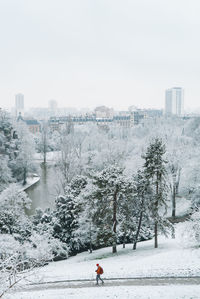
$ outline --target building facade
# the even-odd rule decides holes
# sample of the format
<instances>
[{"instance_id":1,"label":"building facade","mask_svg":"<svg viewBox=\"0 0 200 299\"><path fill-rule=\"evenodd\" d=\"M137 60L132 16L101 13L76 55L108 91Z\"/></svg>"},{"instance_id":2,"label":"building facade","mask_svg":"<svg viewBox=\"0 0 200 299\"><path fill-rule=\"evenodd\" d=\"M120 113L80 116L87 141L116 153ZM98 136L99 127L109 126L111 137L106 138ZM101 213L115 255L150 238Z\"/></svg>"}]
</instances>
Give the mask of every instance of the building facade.
<instances>
[{"instance_id":1,"label":"building facade","mask_svg":"<svg viewBox=\"0 0 200 299\"><path fill-rule=\"evenodd\" d=\"M26 119L22 117L21 113L19 113L19 116L17 118L17 122L23 122L27 125L30 132L34 134L40 132L41 130L41 126L39 122L35 119L27 119L26 117Z\"/></svg>"},{"instance_id":2,"label":"building facade","mask_svg":"<svg viewBox=\"0 0 200 299\"><path fill-rule=\"evenodd\" d=\"M28 127L30 132L34 134L39 132L41 131L41 127L39 122L37 120L33 119L26 119L24 120Z\"/></svg>"},{"instance_id":3,"label":"building facade","mask_svg":"<svg viewBox=\"0 0 200 299\"><path fill-rule=\"evenodd\" d=\"M184 90L180 87L174 87L170 89L168 89L166 90L165 95L165 114L168 115L175 115L179 116L183 115L184 111Z\"/></svg>"}]
</instances>

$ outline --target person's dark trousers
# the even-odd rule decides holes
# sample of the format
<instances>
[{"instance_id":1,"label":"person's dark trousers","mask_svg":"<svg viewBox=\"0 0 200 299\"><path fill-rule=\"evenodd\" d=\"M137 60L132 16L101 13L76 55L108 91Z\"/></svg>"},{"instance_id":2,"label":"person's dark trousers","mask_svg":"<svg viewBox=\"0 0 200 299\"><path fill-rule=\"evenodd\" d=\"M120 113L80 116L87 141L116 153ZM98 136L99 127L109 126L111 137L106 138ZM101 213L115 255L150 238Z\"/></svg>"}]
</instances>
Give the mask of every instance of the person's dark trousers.
<instances>
[{"instance_id":1,"label":"person's dark trousers","mask_svg":"<svg viewBox=\"0 0 200 299\"><path fill-rule=\"evenodd\" d=\"M98 281L101 280L103 285L104 282L100 276L100 274L97 274L96 277L96 284L98 284Z\"/></svg>"}]
</instances>

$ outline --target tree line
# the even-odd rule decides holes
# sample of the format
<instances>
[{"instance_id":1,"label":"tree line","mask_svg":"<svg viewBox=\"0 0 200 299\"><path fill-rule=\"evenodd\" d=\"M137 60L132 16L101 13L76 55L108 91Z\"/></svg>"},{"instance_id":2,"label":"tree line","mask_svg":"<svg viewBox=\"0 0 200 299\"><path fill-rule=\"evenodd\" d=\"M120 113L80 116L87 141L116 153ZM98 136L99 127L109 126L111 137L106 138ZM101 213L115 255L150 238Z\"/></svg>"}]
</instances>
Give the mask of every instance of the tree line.
<instances>
[{"instance_id":1,"label":"tree line","mask_svg":"<svg viewBox=\"0 0 200 299\"><path fill-rule=\"evenodd\" d=\"M196 121L168 120L162 119L156 123L149 121L145 124L132 129L122 128L112 128L108 129L93 127L82 127L72 130L67 127L61 132L50 132L48 127L44 126L43 131L38 135L34 137L37 151L44 152L58 150L61 154L55 166L59 174L60 186L58 195L55 200L55 205L53 209L44 211L38 208L33 216L28 217L26 211L31 203L26 194L19 189L14 183L21 180L22 185L27 174L32 171L33 157L33 138L22 125L13 125L8 117L2 116L0 123L2 140L1 149L4 153L3 174L0 183L2 190L0 194L1 208L0 233L13 236L14 240L23 244L31 244L34 249L38 248L42 238L51 258L60 259L84 250L91 250L106 246L112 246L113 254L117 249L117 244L133 243L133 249L136 249L138 241L155 237L155 247L158 247L158 236L160 232L167 234L173 232L173 228L167 219L166 212L168 203L172 199L172 216L176 216L176 199L179 194L185 195L198 206L198 184L194 185L193 180L194 175L198 176L197 168L195 174L187 162L190 155L195 162L198 155L198 145L197 132L200 124Z\"/></svg>"}]
</instances>

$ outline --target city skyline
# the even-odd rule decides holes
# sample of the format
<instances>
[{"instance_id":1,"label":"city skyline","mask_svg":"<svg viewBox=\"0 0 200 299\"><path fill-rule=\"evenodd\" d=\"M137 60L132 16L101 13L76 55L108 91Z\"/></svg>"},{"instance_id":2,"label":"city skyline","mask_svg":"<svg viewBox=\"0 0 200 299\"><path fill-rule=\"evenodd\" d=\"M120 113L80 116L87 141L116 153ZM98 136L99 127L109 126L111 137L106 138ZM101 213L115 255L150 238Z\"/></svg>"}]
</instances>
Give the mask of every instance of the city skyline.
<instances>
[{"instance_id":1,"label":"city skyline","mask_svg":"<svg viewBox=\"0 0 200 299\"><path fill-rule=\"evenodd\" d=\"M163 95L162 104L160 105L156 105L154 106L150 105L144 106L146 105L137 105L133 102L135 101L129 103L128 106L124 105L116 105L112 106L112 104L102 103L94 104L90 106L86 106L82 105L83 106L75 105L74 107L72 102L71 104L66 102L66 106L64 102L60 102L64 104L59 106L59 102L55 99L49 99L46 101L34 104L34 103L27 105L28 104L25 99L23 109L24 111L28 110L32 108L47 108L52 109L50 108L51 104L49 103L53 102L57 104L57 108L63 108L82 109L86 109L93 110L97 107L102 106L104 106L112 108L116 110L126 110L130 107L134 106L138 109L154 109L165 110L166 106L165 100L166 96L166 90L165 90ZM0 106L0 108L7 109L5 110L15 109L16 107L16 97L19 95L23 96L23 101L25 96L23 93L19 92L13 96L13 100L11 105L4 105ZM200 106L197 106L192 108L196 109L194 108L200 108ZM186 107L189 108L190 110L190 107Z\"/></svg>"},{"instance_id":2,"label":"city skyline","mask_svg":"<svg viewBox=\"0 0 200 299\"><path fill-rule=\"evenodd\" d=\"M91 108L89 107L83 107L63 106L59 106L56 100L52 99L48 101L47 106L26 107L25 98L24 94L20 93L19 93L15 95L15 99L14 104L11 108L12 113L19 115L19 111L22 116L26 110L26 112L32 109L45 109L54 112L58 110L66 109L79 110L85 110L85 112L90 111L94 111L97 109L106 109L116 111L126 111L131 110L129 111L140 110L165 110L164 108L158 109L151 107L150 108L146 107L141 108L137 106L133 105L129 106L124 109L114 109L114 107L106 105L101 105L101 104Z\"/></svg>"},{"instance_id":3,"label":"city skyline","mask_svg":"<svg viewBox=\"0 0 200 299\"><path fill-rule=\"evenodd\" d=\"M14 112L14 113L18 115L20 111L21 116L22 115L23 115L25 111L29 111L31 109L47 109L52 112L61 109L65 109L70 108L79 110L80 109L86 109L92 111L96 111L94 110L104 108L109 109L114 111L114 110L118 111L122 110L130 110L130 111L146 109L153 110L162 110L166 112L166 96L167 92L171 90L177 89L184 90L180 87L172 87L172 88L165 90L165 104L163 108L145 107L142 108L135 105L130 105L132 106L125 107L125 109L114 109L114 107L106 105L101 104L91 108L89 107L74 107L66 106L60 107L55 99L50 99L47 104L47 106L43 106L27 107L24 98L24 94L20 93L16 94L14 104L11 108ZM184 104L183 106L181 102L181 114L183 114L184 110ZM178 115L180 113L170 113L172 114L176 114Z\"/></svg>"},{"instance_id":4,"label":"city skyline","mask_svg":"<svg viewBox=\"0 0 200 299\"><path fill-rule=\"evenodd\" d=\"M29 0L1 0L0 5L0 28L1 38L0 61L1 66L0 79L1 84L0 93L0 107L12 107L15 94L20 93L25 95L26 107L48 106L49 99L55 99L60 107L88 107L92 109L97 106L104 105L120 109L133 105L143 108L164 108L165 90L173 86L182 86L185 91L185 107L198 108L200 96L199 80L200 72L200 59L199 55L200 45L198 39L200 24L198 12L200 8L199 0L184 1L176 0L168 0L164 6L161 0L150 0L135 1L127 0L123 3L119 0L86 1L77 0L73 1L63 0Z\"/></svg>"}]
</instances>

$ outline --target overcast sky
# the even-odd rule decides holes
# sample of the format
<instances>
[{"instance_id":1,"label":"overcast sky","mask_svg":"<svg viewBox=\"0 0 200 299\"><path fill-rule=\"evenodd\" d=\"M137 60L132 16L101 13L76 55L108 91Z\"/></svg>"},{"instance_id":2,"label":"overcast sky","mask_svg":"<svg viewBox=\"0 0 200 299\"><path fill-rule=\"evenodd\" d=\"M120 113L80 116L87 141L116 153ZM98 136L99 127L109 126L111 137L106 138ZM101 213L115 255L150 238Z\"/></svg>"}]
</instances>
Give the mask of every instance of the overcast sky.
<instances>
[{"instance_id":1,"label":"overcast sky","mask_svg":"<svg viewBox=\"0 0 200 299\"><path fill-rule=\"evenodd\" d=\"M104 105L118 109L124 109L131 105L141 107L164 108L165 89L175 86L182 86L185 91L185 107L200 107L200 0L194 0L0 0L0 107L14 106L15 94L20 92L24 94L26 107L37 106L46 107L50 99L55 99L60 107L86 107L93 108L99 105Z\"/></svg>"}]
</instances>

